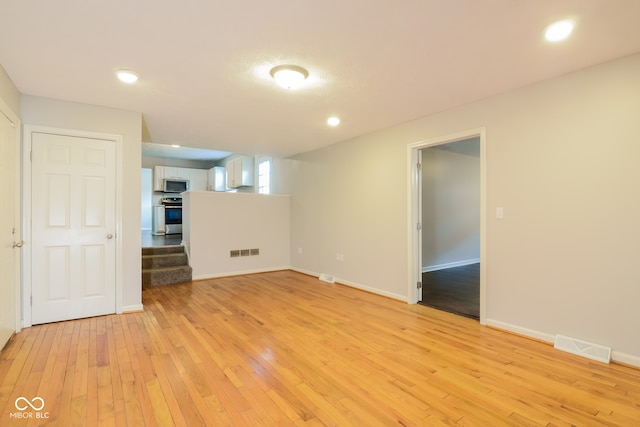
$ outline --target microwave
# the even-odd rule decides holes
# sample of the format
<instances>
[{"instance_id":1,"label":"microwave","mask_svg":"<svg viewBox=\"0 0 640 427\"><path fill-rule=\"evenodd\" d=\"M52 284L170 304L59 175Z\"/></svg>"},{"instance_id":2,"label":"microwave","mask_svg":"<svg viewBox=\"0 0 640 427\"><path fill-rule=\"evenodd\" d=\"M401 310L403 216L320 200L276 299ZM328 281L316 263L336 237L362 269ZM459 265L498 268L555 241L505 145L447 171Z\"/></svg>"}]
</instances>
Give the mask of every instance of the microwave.
<instances>
[{"instance_id":1,"label":"microwave","mask_svg":"<svg viewBox=\"0 0 640 427\"><path fill-rule=\"evenodd\" d=\"M164 179L163 192L168 193L181 193L189 190L189 180L181 179Z\"/></svg>"}]
</instances>

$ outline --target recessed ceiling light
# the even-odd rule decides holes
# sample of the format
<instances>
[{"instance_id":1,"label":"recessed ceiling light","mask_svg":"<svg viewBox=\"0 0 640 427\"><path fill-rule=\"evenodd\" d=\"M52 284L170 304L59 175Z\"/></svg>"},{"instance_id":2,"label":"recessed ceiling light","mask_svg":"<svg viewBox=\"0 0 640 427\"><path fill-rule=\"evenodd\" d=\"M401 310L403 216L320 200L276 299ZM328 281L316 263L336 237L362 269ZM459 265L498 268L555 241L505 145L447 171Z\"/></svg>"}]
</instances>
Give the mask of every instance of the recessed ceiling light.
<instances>
[{"instance_id":1,"label":"recessed ceiling light","mask_svg":"<svg viewBox=\"0 0 640 427\"><path fill-rule=\"evenodd\" d=\"M176 148L180 148L180 145L174 144L172 144L171 147Z\"/></svg>"},{"instance_id":2,"label":"recessed ceiling light","mask_svg":"<svg viewBox=\"0 0 640 427\"><path fill-rule=\"evenodd\" d=\"M562 41L569 37L573 30L574 26L574 22L568 19L564 20L558 21L548 26L545 31L545 40L552 42L557 42Z\"/></svg>"},{"instance_id":3,"label":"recessed ceiling light","mask_svg":"<svg viewBox=\"0 0 640 427\"><path fill-rule=\"evenodd\" d=\"M327 123L329 126L333 126L334 127L340 124L340 119L337 117L330 117L329 119L328 117Z\"/></svg>"},{"instance_id":4,"label":"recessed ceiling light","mask_svg":"<svg viewBox=\"0 0 640 427\"><path fill-rule=\"evenodd\" d=\"M308 76L308 71L300 66L292 65L280 65L271 69L269 72L279 86L289 89L294 89L300 86Z\"/></svg>"},{"instance_id":5,"label":"recessed ceiling light","mask_svg":"<svg viewBox=\"0 0 640 427\"><path fill-rule=\"evenodd\" d=\"M119 80L125 83L131 84L136 82L138 80L138 76L135 72L128 70L117 70L116 74Z\"/></svg>"}]
</instances>

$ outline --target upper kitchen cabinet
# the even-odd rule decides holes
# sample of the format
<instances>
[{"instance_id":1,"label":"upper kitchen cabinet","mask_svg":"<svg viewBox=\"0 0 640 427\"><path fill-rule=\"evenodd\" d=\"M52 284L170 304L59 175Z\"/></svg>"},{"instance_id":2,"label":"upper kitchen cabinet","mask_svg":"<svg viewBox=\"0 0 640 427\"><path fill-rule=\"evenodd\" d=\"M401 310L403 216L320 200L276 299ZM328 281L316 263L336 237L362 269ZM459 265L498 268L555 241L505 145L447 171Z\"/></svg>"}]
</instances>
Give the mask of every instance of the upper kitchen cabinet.
<instances>
[{"instance_id":1,"label":"upper kitchen cabinet","mask_svg":"<svg viewBox=\"0 0 640 427\"><path fill-rule=\"evenodd\" d=\"M154 191L163 191L165 179L183 179L189 181L189 189L195 191L206 191L207 187L207 170L203 169L182 168L178 167L164 166L155 165L153 174L154 180Z\"/></svg>"},{"instance_id":2,"label":"upper kitchen cabinet","mask_svg":"<svg viewBox=\"0 0 640 427\"><path fill-rule=\"evenodd\" d=\"M163 184L165 179L189 179L189 176L184 176L183 170L185 169L176 167L161 166L157 165L158 166L154 166L153 173L153 180L154 184L153 189L155 191L163 191Z\"/></svg>"},{"instance_id":3,"label":"upper kitchen cabinet","mask_svg":"<svg viewBox=\"0 0 640 427\"><path fill-rule=\"evenodd\" d=\"M226 171L225 167L216 166L208 170L208 183L207 190L212 191L226 191Z\"/></svg>"},{"instance_id":4,"label":"upper kitchen cabinet","mask_svg":"<svg viewBox=\"0 0 640 427\"><path fill-rule=\"evenodd\" d=\"M227 187L232 188L237 188L245 186L252 186L254 179L254 161L253 157L247 156L240 156L228 161L226 165L227 177Z\"/></svg>"},{"instance_id":5,"label":"upper kitchen cabinet","mask_svg":"<svg viewBox=\"0 0 640 427\"><path fill-rule=\"evenodd\" d=\"M207 191L208 175L208 171L204 169L188 169L189 189L193 191Z\"/></svg>"}]
</instances>

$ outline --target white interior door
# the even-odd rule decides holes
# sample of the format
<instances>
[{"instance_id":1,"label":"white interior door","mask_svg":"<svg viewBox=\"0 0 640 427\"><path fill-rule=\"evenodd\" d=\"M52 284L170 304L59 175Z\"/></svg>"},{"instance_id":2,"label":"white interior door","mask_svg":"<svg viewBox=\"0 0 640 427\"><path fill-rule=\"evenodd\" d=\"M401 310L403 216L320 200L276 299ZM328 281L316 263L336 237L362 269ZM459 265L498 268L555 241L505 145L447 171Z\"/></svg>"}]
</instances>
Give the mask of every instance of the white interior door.
<instances>
[{"instance_id":1,"label":"white interior door","mask_svg":"<svg viewBox=\"0 0 640 427\"><path fill-rule=\"evenodd\" d=\"M116 149L114 141L74 136L34 132L32 136L31 199L32 229L31 237L32 293L32 324L36 324L115 313L116 308L116 244L115 240L116 220Z\"/></svg>"},{"instance_id":2,"label":"white interior door","mask_svg":"<svg viewBox=\"0 0 640 427\"><path fill-rule=\"evenodd\" d=\"M18 173L19 151L16 126L0 110L0 200L2 200L2 209L0 209L0 349L5 345L15 331L19 330L18 321L19 305L16 298L18 284L20 276L19 272L20 248L21 244L19 234L19 215L17 215L19 203L19 187Z\"/></svg>"}]
</instances>

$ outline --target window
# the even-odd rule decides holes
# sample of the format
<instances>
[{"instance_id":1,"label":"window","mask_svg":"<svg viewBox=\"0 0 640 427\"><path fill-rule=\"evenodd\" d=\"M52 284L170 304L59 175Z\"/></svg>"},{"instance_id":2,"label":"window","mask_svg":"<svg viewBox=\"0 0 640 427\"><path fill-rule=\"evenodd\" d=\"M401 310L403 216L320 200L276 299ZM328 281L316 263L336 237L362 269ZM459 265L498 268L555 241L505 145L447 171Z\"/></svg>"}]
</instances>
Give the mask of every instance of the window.
<instances>
[{"instance_id":1,"label":"window","mask_svg":"<svg viewBox=\"0 0 640 427\"><path fill-rule=\"evenodd\" d=\"M271 165L271 158L263 156L259 158L258 165L258 193L263 194L270 194Z\"/></svg>"}]
</instances>

